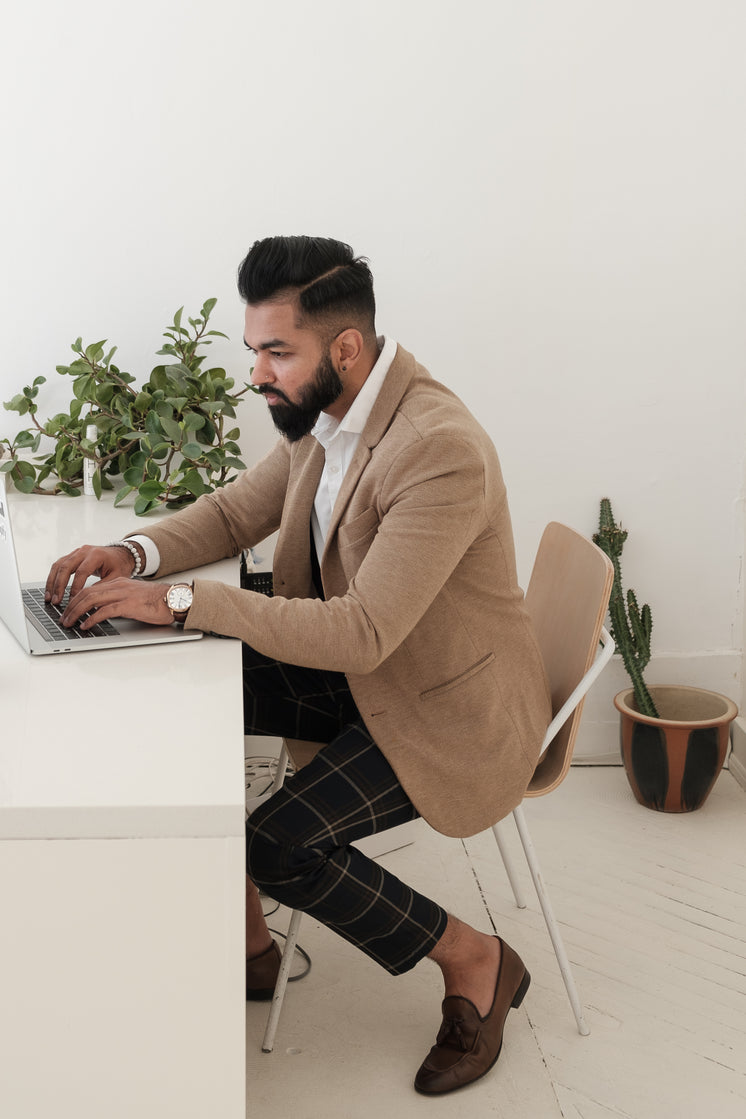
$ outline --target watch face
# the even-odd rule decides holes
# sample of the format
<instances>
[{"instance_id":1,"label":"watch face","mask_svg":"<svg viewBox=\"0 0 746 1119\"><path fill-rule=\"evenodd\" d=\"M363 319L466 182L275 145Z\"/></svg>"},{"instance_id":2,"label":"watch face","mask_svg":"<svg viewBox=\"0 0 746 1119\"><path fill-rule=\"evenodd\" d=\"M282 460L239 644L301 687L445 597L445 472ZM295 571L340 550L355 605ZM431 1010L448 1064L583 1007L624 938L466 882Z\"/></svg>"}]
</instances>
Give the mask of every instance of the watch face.
<instances>
[{"instance_id":1,"label":"watch face","mask_svg":"<svg viewBox=\"0 0 746 1119\"><path fill-rule=\"evenodd\" d=\"M193 598L192 590L188 586L182 585L175 585L168 589L167 600L170 609L177 612L187 610L191 607Z\"/></svg>"}]
</instances>

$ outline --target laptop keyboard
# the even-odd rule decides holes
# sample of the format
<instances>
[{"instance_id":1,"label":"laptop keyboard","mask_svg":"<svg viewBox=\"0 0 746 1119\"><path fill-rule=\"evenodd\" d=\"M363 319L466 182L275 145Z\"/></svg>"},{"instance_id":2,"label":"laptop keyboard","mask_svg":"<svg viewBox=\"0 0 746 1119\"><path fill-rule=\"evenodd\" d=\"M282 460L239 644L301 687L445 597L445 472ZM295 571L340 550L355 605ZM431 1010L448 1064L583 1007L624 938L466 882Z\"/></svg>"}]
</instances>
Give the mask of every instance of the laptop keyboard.
<instances>
[{"instance_id":1,"label":"laptop keyboard","mask_svg":"<svg viewBox=\"0 0 746 1119\"><path fill-rule=\"evenodd\" d=\"M73 627L60 626L59 621L66 607L69 595L67 590L60 604L56 605L45 601L43 588L24 588L22 592L25 607L35 620L42 632L45 639L50 642L59 640L82 639L105 636L116 636L121 632L107 620L86 630L79 629L79 625L88 615L83 615Z\"/></svg>"}]
</instances>

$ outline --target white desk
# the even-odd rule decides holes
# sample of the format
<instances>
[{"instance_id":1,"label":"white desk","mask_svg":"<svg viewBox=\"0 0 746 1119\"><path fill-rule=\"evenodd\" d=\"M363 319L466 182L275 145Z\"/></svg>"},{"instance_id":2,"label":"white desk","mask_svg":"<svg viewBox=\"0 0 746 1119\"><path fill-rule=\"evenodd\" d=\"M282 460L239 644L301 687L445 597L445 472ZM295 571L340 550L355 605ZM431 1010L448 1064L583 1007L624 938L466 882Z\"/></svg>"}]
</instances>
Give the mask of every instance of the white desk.
<instances>
[{"instance_id":1,"label":"white desk","mask_svg":"<svg viewBox=\"0 0 746 1119\"><path fill-rule=\"evenodd\" d=\"M28 657L0 623L0 1111L10 1119L208 1119L242 1119L245 1113L244 880L244 786L240 643L210 638L179 645L42 657ZM138 527L133 513L90 498L45 498L9 493L23 580L43 579L52 559L83 542L104 543ZM230 561L215 568L215 576L237 582L237 565Z\"/></svg>"}]
</instances>

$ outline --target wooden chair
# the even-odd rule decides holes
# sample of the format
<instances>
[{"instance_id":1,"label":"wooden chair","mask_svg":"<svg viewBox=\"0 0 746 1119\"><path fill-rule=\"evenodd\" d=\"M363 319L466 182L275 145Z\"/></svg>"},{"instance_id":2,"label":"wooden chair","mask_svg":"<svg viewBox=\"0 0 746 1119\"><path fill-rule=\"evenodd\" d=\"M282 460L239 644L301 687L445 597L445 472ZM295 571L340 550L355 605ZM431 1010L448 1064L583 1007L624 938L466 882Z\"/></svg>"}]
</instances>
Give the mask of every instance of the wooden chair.
<instances>
[{"instance_id":1,"label":"wooden chair","mask_svg":"<svg viewBox=\"0 0 746 1119\"><path fill-rule=\"evenodd\" d=\"M561 783L569 768L585 695L613 653L614 645L603 625L613 579L613 569L609 558L593 543L566 526L552 522L543 533L525 599L533 621L550 685L553 717L544 739L540 760L525 796L545 795ZM521 806L512 812L581 1035L588 1033L567 956L543 881ZM282 961L262 1045L263 1052L272 1052L302 915L300 911L292 911ZM517 876L496 825L493 830L518 907L525 908ZM287 748L283 746L272 791L282 786L288 761Z\"/></svg>"},{"instance_id":2,"label":"wooden chair","mask_svg":"<svg viewBox=\"0 0 746 1119\"><path fill-rule=\"evenodd\" d=\"M613 654L614 643L603 625L613 582L613 567L608 557L590 541L569 527L552 521L543 532L525 599L536 633L550 687L553 717L542 744L540 759L525 795L530 798L545 795L557 788L569 770L586 694ZM569 962L530 836L521 804L512 813L580 1034L589 1034ZM503 820L492 828L518 907L526 908L520 885L500 832Z\"/></svg>"}]
</instances>

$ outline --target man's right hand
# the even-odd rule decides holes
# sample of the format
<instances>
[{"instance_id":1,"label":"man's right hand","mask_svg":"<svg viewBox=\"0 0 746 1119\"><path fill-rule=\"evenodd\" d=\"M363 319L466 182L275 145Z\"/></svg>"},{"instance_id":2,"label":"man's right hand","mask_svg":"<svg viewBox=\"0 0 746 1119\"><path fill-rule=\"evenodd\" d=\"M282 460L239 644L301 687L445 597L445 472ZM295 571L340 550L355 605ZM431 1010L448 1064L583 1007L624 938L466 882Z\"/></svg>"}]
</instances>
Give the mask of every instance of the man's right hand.
<instances>
[{"instance_id":1,"label":"man's right hand","mask_svg":"<svg viewBox=\"0 0 746 1119\"><path fill-rule=\"evenodd\" d=\"M52 566L46 581L45 592L46 600L56 604L61 601L70 579L74 575L70 595L71 599L83 589L87 579L92 576L107 580L131 576L135 566L135 560L129 549L119 546L99 546L83 545L67 555L60 558Z\"/></svg>"}]
</instances>

